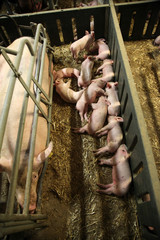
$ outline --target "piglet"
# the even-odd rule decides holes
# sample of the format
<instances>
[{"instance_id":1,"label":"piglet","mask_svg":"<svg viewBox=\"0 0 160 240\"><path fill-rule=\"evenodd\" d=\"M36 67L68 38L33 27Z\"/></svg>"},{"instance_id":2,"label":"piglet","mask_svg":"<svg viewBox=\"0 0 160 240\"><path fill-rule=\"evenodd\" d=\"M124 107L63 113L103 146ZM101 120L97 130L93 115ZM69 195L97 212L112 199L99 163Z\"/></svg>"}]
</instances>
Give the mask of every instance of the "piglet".
<instances>
[{"instance_id":1,"label":"piglet","mask_svg":"<svg viewBox=\"0 0 160 240\"><path fill-rule=\"evenodd\" d=\"M106 158L99 159L99 165L101 165L105 164L111 166L112 166L112 178L113 182L110 184L105 185L103 184L96 184L101 188L97 190L97 192L107 194L109 195L112 194L119 196L123 196L124 195L128 192L130 184L132 180L130 168L129 164L128 159L130 156L131 155L127 152L127 148L125 144L121 144L123 145L120 145L117 151L113 157L109 159L104 159Z\"/></svg>"},{"instance_id":2,"label":"piglet","mask_svg":"<svg viewBox=\"0 0 160 240\"><path fill-rule=\"evenodd\" d=\"M154 47L155 46L159 46L160 48L160 35L158 36L157 36L153 42Z\"/></svg>"},{"instance_id":3,"label":"piglet","mask_svg":"<svg viewBox=\"0 0 160 240\"><path fill-rule=\"evenodd\" d=\"M103 4L103 1L101 0L94 0L90 2L89 2L86 4L85 4L81 2L79 6L80 7L94 6L101 5Z\"/></svg>"},{"instance_id":4,"label":"piglet","mask_svg":"<svg viewBox=\"0 0 160 240\"><path fill-rule=\"evenodd\" d=\"M96 132L96 135L99 137L107 134L107 145L98 149L93 151L94 152L96 156L106 153L106 152L113 153L117 150L120 145L123 138L123 134L121 128L119 124L119 122L123 122L123 118L121 117L113 116L109 116L108 119L108 124Z\"/></svg>"},{"instance_id":5,"label":"piglet","mask_svg":"<svg viewBox=\"0 0 160 240\"><path fill-rule=\"evenodd\" d=\"M103 64L97 69L97 73L98 73L102 71L102 77L98 78L92 80L91 82L96 82L99 87L103 88L105 86L107 82L112 80L114 76L114 73L112 65L113 64L113 60L109 59L105 59L103 62Z\"/></svg>"},{"instance_id":6,"label":"piglet","mask_svg":"<svg viewBox=\"0 0 160 240\"><path fill-rule=\"evenodd\" d=\"M107 95L104 90L96 85L96 83L91 83L84 91L82 95L78 101L77 100L76 108L79 112L80 118L81 118L81 122L85 121L84 120L84 117L88 122L87 113L88 109L88 105L92 103L97 99L95 98L99 96L103 96Z\"/></svg>"},{"instance_id":7,"label":"piglet","mask_svg":"<svg viewBox=\"0 0 160 240\"><path fill-rule=\"evenodd\" d=\"M94 58L91 56L89 56L82 62L81 67L81 72L79 77L78 78L78 86L80 87L84 87L84 88L88 86L91 82L92 76L92 71L94 64Z\"/></svg>"},{"instance_id":8,"label":"piglet","mask_svg":"<svg viewBox=\"0 0 160 240\"><path fill-rule=\"evenodd\" d=\"M93 31L90 35L88 31L85 31L85 36L77 40L71 44L70 49L70 50L72 54L73 58L77 60L79 53L81 50L85 50L88 51L90 46L94 40L94 33Z\"/></svg>"},{"instance_id":9,"label":"piglet","mask_svg":"<svg viewBox=\"0 0 160 240\"><path fill-rule=\"evenodd\" d=\"M107 109L109 104L110 104L106 98L106 97L103 96L99 97L99 98L97 103L92 103L91 105L93 110L89 119L88 123L84 126L80 128L76 128L75 127L74 132L78 133L82 133L86 132L90 135L94 135L96 131L97 131L102 128L106 119L107 113Z\"/></svg>"},{"instance_id":10,"label":"piglet","mask_svg":"<svg viewBox=\"0 0 160 240\"><path fill-rule=\"evenodd\" d=\"M74 77L78 78L80 75L79 69L78 71L76 68L64 68L60 70L56 72L57 71L53 70L53 76L54 80L59 79L57 78L61 78L68 77L66 78Z\"/></svg>"},{"instance_id":11,"label":"piglet","mask_svg":"<svg viewBox=\"0 0 160 240\"><path fill-rule=\"evenodd\" d=\"M98 50L98 55L95 56L96 59L99 60L97 59L103 60L109 57L110 55L110 50L108 46L105 42L105 39L99 39L97 40Z\"/></svg>"},{"instance_id":12,"label":"piglet","mask_svg":"<svg viewBox=\"0 0 160 240\"><path fill-rule=\"evenodd\" d=\"M69 103L76 103L78 101L82 94L84 90L83 89L79 91L75 91L70 88L71 80L70 80L66 83L64 82L62 78L58 78L55 82L56 90L56 92L60 95L63 100Z\"/></svg>"},{"instance_id":13,"label":"piglet","mask_svg":"<svg viewBox=\"0 0 160 240\"><path fill-rule=\"evenodd\" d=\"M111 104L108 108L108 114L114 116L118 116L120 112L120 103L118 97L117 90L116 88L118 84L118 82L108 82L105 89L108 96L108 99Z\"/></svg>"}]
</instances>

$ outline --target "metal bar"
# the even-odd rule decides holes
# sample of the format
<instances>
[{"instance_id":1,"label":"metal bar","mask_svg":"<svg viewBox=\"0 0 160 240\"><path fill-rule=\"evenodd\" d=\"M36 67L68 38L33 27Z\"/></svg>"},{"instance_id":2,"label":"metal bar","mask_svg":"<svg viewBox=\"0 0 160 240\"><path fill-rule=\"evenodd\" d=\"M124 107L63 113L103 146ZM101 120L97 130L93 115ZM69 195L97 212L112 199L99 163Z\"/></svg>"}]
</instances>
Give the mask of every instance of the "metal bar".
<instances>
[{"instance_id":1,"label":"metal bar","mask_svg":"<svg viewBox=\"0 0 160 240\"><path fill-rule=\"evenodd\" d=\"M6 53L11 53L9 54L17 55L18 53L19 52L14 50L1 46L0 47L0 51L1 49L5 50Z\"/></svg>"},{"instance_id":2,"label":"metal bar","mask_svg":"<svg viewBox=\"0 0 160 240\"><path fill-rule=\"evenodd\" d=\"M27 220L23 221L13 221L0 223L0 228L3 227L20 226L19 225L33 224L32 223L34 222L31 220Z\"/></svg>"},{"instance_id":3,"label":"metal bar","mask_svg":"<svg viewBox=\"0 0 160 240\"><path fill-rule=\"evenodd\" d=\"M0 238L5 237L3 236L7 235L23 231L35 228L40 228L48 226L46 223L42 222L43 223L35 223L23 225L8 227L1 229L0 234Z\"/></svg>"},{"instance_id":4,"label":"metal bar","mask_svg":"<svg viewBox=\"0 0 160 240\"><path fill-rule=\"evenodd\" d=\"M50 81L50 95L49 93L50 99L50 103L48 111L48 117L50 121L48 123L48 131L47 144L48 146L50 136L51 126L50 122L51 122L52 107L53 91L53 76L51 71L51 67L53 58L53 54L50 53L49 56L49 75L51 80ZM39 213L41 210L41 198L42 188L42 184L43 178L47 168L48 163L47 159L44 163L41 175L39 179L39 184L37 196L37 212Z\"/></svg>"},{"instance_id":5,"label":"metal bar","mask_svg":"<svg viewBox=\"0 0 160 240\"><path fill-rule=\"evenodd\" d=\"M30 214L31 215L17 214L12 215L4 214L0 214L0 222L5 222L14 221L18 221L33 220L43 220L47 218L48 217L44 214L32 214L34 215Z\"/></svg>"},{"instance_id":6,"label":"metal bar","mask_svg":"<svg viewBox=\"0 0 160 240\"><path fill-rule=\"evenodd\" d=\"M38 118L38 114L39 114L37 110L38 110L36 105L35 107L33 121L30 142L30 150L29 154L28 167L26 183L25 194L25 198L23 212L24 214L28 214L29 210L29 206L30 192L32 176L33 161L35 145L35 141L37 130ZM40 67L39 81L40 85L42 84L42 80L43 74L44 64L46 49L46 39L44 39L44 42L42 46L41 69ZM36 98L39 103L40 101L40 91L41 90L37 89L37 96Z\"/></svg>"},{"instance_id":7,"label":"metal bar","mask_svg":"<svg viewBox=\"0 0 160 240\"><path fill-rule=\"evenodd\" d=\"M18 78L25 89L35 104L46 120L47 122L48 120L48 118L46 114L43 110L39 103L36 99L34 95L30 90L29 88L23 80L21 76L18 76Z\"/></svg>"},{"instance_id":8,"label":"metal bar","mask_svg":"<svg viewBox=\"0 0 160 240\"><path fill-rule=\"evenodd\" d=\"M14 201L16 188L17 181L18 175L18 171L20 158L20 154L22 143L24 129L24 125L27 111L28 99L28 93L25 93L22 109L21 117L20 120L19 127L16 144L16 149L14 155L12 171L11 179L11 183L9 188L9 192L6 210L6 213L11 214L13 214ZM31 59L28 76L27 77L27 85L29 89L30 87L33 69L35 61L35 54L34 54ZM43 24L38 24L36 34L34 43L33 48L33 53L35 53L38 46L38 43L40 35L40 31L43 26L41 25ZM28 42L30 46L32 45Z\"/></svg>"},{"instance_id":9,"label":"metal bar","mask_svg":"<svg viewBox=\"0 0 160 240\"><path fill-rule=\"evenodd\" d=\"M36 68L35 79L33 76L32 79L34 83L41 91L48 101L49 101L49 97L41 86L38 82L39 81L37 81L39 77L39 73L41 64L41 58L42 50L42 46L40 46L38 53L37 61ZM36 90L34 87L35 93L36 94L37 87Z\"/></svg>"},{"instance_id":10,"label":"metal bar","mask_svg":"<svg viewBox=\"0 0 160 240\"><path fill-rule=\"evenodd\" d=\"M46 104L50 105L49 101L49 97L48 96L44 90L34 77L32 77L32 79L35 85L39 88L41 92L45 97L47 99ZM43 100L42 99L42 101L43 101Z\"/></svg>"},{"instance_id":11,"label":"metal bar","mask_svg":"<svg viewBox=\"0 0 160 240\"><path fill-rule=\"evenodd\" d=\"M126 93L128 97L127 101L129 105L128 109L132 109L132 118L133 126L131 123L130 127L135 130L136 144L137 148L136 157L142 161L143 165L143 171L135 176L133 171L132 164L135 160L131 153L130 162L133 179L134 190L136 198L138 213L139 220L141 225L146 226L150 226L154 227L154 230L158 237L160 237L160 186L156 167L153 154L146 127L141 106L138 97L129 63L121 32L119 26L118 20L116 16L113 0L110 0L110 21L113 22L113 29L115 33L116 39L116 46L118 53L119 59L121 62L121 70L123 73L123 78L125 82L125 91L123 91L123 99L125 99ZM144 209L143 210L139 208L140 205L138 200L147 192L150 194L150 206ZM124 138L126 138L126 144L133 144L134 138L132 138L133 134L129 134L130 128L126 132L124 129ZM128 150L135 154L136 149L130 145L131 149ZM127 137L131 136L131 142ZM124 114L128 114L125 109Z\"/></svg>"}]
</instances>

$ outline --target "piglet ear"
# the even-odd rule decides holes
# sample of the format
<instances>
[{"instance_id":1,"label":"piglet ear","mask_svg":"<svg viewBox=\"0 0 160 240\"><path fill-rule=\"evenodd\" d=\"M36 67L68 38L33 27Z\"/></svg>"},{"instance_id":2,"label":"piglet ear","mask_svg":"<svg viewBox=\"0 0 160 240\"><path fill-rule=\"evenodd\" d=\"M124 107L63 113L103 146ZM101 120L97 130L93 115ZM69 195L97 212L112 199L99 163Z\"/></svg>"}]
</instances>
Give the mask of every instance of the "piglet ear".
<instances>
[{"instance_id":1,"label":"piglet ear","mask_svg":"<svg viewBox=\"0 0 160 240\"><path fill-rule=\"evenodd\" d=\"M119 122L123 122L123 118L121 117L116 117L116 120Z\"/></svg>"},{"instance_id":2,"label":"piglet ear","mask_svg":"<svg viewBox=\"0 0 160 240\"><path fill-rule=\"evenodd\" d=\"M86 29L85 34L86 35L90 34L89 33Z\"/></svg>"},{"instance_id":3,"label":"piglet ear","mask_svg":"<svg viewBox=\"0 0 160 240\"><path fill-rule=\"evenodd\" d=\"M60 84L60 80L58 78L55 82L55 85L59 85Z\"/></svg>"},{"instance_id":4,"label":"piglet ear","mask_svg":"<svg viewBox=\"0 0 160 240\"><path fill-rule=\"evenodd\" d=\"M117 86L118 84L118 82L115 82L114 85Z\"/></svg>"},{"instance_id":5,"label":"piglet ear","mask_svg":"<svg viewBox=\"0 0 160 240\"><path fill-rule=\"evenodd\" d=\"M39 164L43 163L45 160L50 154L53 148L53 142L51 141L46 149L44 150L40 153L39 152L39 156L38 154L36 161L37 160Z\"/></svg>"},{"instance_id":6,"label":"piglet ear","mask_svg":"<svg viewBox=\"0 0 160 240\"><path fill-rule=\"evenodd\" d=\"M107 84L107 88L111 88L111 85L108 81Z\"/></svg>"},{"instance_id":7,"label":"piglet ear","mask_svg":"<svg viewBox=\"0 0 160 240\"><path fill-rule=\"evenodd\" d=\"M103 38L99 38L101 39L98 39L98 41L103 41L103 42L107 41Z\"/></svg>"},{"instance_id":8,"label":"piglet ear","mask_svg":"<svg viewBox=\"0 0 160 240\"><path fill-rule=\"evenodd\" d=\"M52 72L54 80L56 79L57 75L56 71L54 69Z\"/></svg>"}]
</instances>

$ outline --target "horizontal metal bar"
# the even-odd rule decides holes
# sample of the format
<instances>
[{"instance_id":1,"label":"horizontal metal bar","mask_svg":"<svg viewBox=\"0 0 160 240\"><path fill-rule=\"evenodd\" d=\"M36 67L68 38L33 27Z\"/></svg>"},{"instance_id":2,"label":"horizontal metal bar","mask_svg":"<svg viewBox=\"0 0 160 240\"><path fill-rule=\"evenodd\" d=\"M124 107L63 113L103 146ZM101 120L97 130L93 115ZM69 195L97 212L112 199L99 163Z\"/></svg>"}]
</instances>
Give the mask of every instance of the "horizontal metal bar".
<instances>
[{"instance_id":1,"label":"horizontal metal bar","mask_svg":"<svg viewBox=\"0 0 160 240\"><path fill-rule=\"evenodd\" d=\"M21 214L14 214L10 215L6 214L0 214L0 222L5 222L14 221L18 221L33 220L42 220L47 218L48 217L44 214L25 214L27 215Z\"/></svg>"},{"instance_id":2,"label":"horizontal metal bar","mask_svg":"<svg viewBox=\"0 0 160 240\"><path fill-rule=\"evenodd\" d=\"M126 6L126 10L127 8L127 7L131 5L132 6L137 5L137 4L141 6L144 4L148 3L152 3L159 2L159 0L140 0L142 1L137 1L127 2L115 3L117 2L114 3L115 7L122 6Z\"/></svg>"},{"instance_id":3,"label":"horizontal metal bar","mask_svg":"<svg viewBox=\"0 0 160 240\"><path fill-rule=\"evenodd\" d=\"M13 221L0 223L0 228L3 227L20 226L19 225L33 224L32 223L34 222L31 220L27 220L23 221Z\"/></svg>"},{"instance_id":4,"label":"horizontal metal bar","mask_svg":"<svg viewBox=\"0 0 160 240\"><path fill-rule=\"evenodd\" d=\"M23 231L36 228L40 228L48 226L49 225L44 222L40 223L34 223L23 225L8 227L7 227L0 229L0 236L1 238L5 236L6 235L7 235Z\"/></svg>"},{"instance_id":5,"label":"horizontal metal bar","mask_svg":"<svg viewBox=\"0 0 160 240\"><path fill-rule=\"evenodd\" d=\"M14 50L1 46L0 47L0 51L3 49L5 52L13 55L17 55L18 52Z\"/></svg>"}]
</instances>

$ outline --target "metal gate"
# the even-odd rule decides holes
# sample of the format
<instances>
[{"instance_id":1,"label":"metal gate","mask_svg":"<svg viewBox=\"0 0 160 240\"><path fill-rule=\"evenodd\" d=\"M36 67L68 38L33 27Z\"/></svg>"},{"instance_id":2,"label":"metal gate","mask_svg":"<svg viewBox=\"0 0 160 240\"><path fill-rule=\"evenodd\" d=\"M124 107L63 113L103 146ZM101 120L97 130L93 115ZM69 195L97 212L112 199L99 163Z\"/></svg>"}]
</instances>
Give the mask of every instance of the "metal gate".
<instances>
[{"instance_id":1,"label":"metal gate","mask_svg":"<svg viewBox=\"0 0 160 240\"><path fill-rule=\"evenodd\" d=\"M25 90L23 105L23 111L20 118L18 133L16 141L16 150L14 154L14 157L12 169L11 181L8 192L6 201L6 205L4 213L0 213L0 238L10 234L34 228L39 227L45 226L45 222L40 220L47 219L45 215L41 213L40 204L40 200L42 184L42 180L47 164L47 162L44 164L41 176L39 180L38 189L38 197L36 213L31 215L29 212L30 192L31 182L31 178L35 145L36 132L39 112L43 115L47 122L48 130L48 135L46 145L49 143L50 130L51 122L51 113L53 89L53 80L51 72L52 54L48 49L49 49L46 31L42 24L38 24L37 29L35 35L33 47L28 40L23 38L20 43L19 47L19 51L12 50L4 47L0 47L1 53L9 65L13 72L11 77L0 118L0 151L1 151L6 125L8 115L14 89L15 83L16 81L20 81L23 86ZM24 208L21 214L20 208L15 214L14 206L16 203L15 194L18 174L18 170L20 159L20 154L24 129L24 122L26 117L27 107L29 96L35 104L31 136L30 141L28 168L25 190ZM27 79L27 84L23 79L20 72L19 73L19 68L22 58L23 51L25 46L27 46L31 55L31 59ZM47 50L48 52L49 62L49 67L48 72L51 79L51 83L50 92L48 96L42 87L42 80L44 61L44 57ZM47 105L48 111L47 116L40 105L40 101L43 101ZM1 176L1 189L5 189L4 183L6 179L4 172ZM7 53L13 54L17 57L14 65L9 57ZM32 80L36 89L36 94L33 94L30 89L31 82ZM4 204L5 199L1 195L1 202L0 204ZM35 76L33 74L33 68L36 63L36 67ZM37 48L40 41L42 43L41 47ZM40 97L43 95L45 97Z\"/></svg>"}]
</instances>

